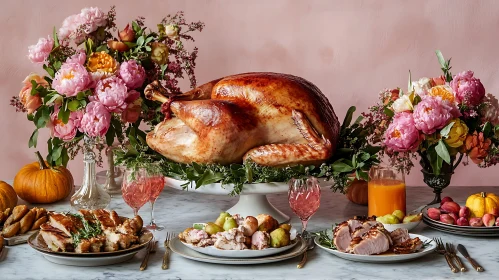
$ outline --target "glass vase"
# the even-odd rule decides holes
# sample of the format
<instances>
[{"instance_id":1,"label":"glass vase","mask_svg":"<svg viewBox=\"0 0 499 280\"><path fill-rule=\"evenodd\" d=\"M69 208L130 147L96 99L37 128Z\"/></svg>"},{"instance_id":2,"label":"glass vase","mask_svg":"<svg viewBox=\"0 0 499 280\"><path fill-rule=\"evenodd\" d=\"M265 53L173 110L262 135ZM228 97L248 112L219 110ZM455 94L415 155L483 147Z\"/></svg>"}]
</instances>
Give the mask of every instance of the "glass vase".
<instances>
[{"instance_id":1,"label":"glass vase","mask_svg":"<svg viewBox=\"0 0 499 280\"><path fill-rule=\"evenodd\" d=\"M84 168L83 181L81 186L71 198L70 202L72 207L76 211L80 209L98 209L105 208L109 205L111 198L109 194L101 187L97 183L96 178L95 163L96 156L93 150L95 145L95 139L84 135Z\"/></svg>"},{"instance_id":2,"label":"glass vase","mask_svg":"<svg viewBox=\"0 0 499 280\"><path fill-rule=\"evenodd\" d=\"M450 164L442 161L442 166L439 174L435 174L431 165L426 155L420 153L421 160L420 161L420 165L422 166L423 180L426 185L433 189L433 193L435 194L433 201L429 203L429 205L439 203L441 202L441 194L446 187L450 185L451 179L455 169L459 164L462 160L463 154L461 154L457 160L455 156L451 156L450 160Z\"/></svg>"},{"instance_id":3,"label":"glass vase","mask_svg":"<svg viewBox=\"0 0 499 280\"><path fill-rule=\"evenodd\" d=\"M108 147L107 150L108 168L109 169L105 171L106 177L106 181L103 186L102 186L105 191L111 195L121 194L122 192L121 187L122 179L121 181L122 174L121 170L117 169L114 164L114 153L113 151L117 148L113 147ZM119 182L116 181L118 180Z\"/></svg>"}]
</instances>

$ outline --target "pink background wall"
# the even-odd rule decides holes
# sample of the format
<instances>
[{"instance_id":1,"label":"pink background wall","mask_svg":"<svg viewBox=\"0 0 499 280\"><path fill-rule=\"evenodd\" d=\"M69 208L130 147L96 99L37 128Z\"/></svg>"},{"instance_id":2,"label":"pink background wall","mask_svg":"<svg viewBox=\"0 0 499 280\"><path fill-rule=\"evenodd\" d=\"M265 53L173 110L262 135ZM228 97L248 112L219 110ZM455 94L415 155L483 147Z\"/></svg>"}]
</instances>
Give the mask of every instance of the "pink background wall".
<instances>
[{"instance_id":1,"label":"pink background wall","mask_svg":"<svg viewBox=\"0 0 499 280\"><path fill-rule=\"evenodd\" d=\"M203 20L207 28L196 36L196 45L200 48L197 71L197 77L200 84L225 75L251 71L269 71L289 73L306 78L316 84L327 96L341 119L350 105L356 105L361 112L376 101L378 91L387 87L406 86L409 68L415 77L440 75L440 69L433 51L440 48L446 57L453 57L453 72L472 69L484 84L487 90L499 96L498 50L499 6L498 1L402 1L396 0L374 1L268 1L262 0L244 1L109 1L105 0L77 1L3 1L0 11L0 80L2 95L0 125L4 133L0 140L0 153L3 159L0 170L0 180L12 179L21 166L34 160L33 149L28 149L28 139L34 128L24 114L18 113L9 105L10 97L18 94L23 79L31 72L42 72L41 67L31 64L27 57L27 47L37 42L38 38L52 33L53 26L59 28L64 18L87 6L98 6L106 11L113 4L117 5L117 21L121 28L138 15L145 16L147 25L153 28L166 14L184 10L188 20ZM462 167L453 179L452 185L498 185L499 173L497 167L483 170L474 166ZM77 183L81 183L82 164L80 157L69 164ZM422 184L420 173L416 167L406 181L411 185ZM39 137L39 150L45 154L48 134L45 130Z\"/></svg>"}]
</instances>

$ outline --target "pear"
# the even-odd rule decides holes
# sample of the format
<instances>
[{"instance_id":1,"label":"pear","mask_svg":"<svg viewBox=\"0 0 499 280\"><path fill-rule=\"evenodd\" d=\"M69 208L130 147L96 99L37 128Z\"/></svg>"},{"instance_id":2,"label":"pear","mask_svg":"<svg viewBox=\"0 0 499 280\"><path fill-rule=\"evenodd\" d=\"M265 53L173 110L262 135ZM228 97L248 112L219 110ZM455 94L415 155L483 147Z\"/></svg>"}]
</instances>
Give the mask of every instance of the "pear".
<instances>
[{"instance_id":1,"label":"pear","mask_svg":"<svg viewBox=\"0 0 499 280\"><path fill-rule=\"evenodd\" d=\"M227 217L225 220L225 223L223 224L223 228L226 232L227 231L233 228L237 228L238 227L237 223L235 219L231 217Z\"/></svg>"},{"instance_id":2,"label":"pear","mask_svg":"<svg viewBox=\"0 0 499 280\"><path fill-rule=\"evenodd\" d=\"M215 224L216 224L221 227L223 227L224 223L225 223L225 219L228 217L232 217L231 216L229 213L225 212L221 212L218 218L216 219Z\"/></svg>"},{"instance_id":3,"label":"pear","mask_svg":"<svg viewBox=\"0 0 499 280\"><path fill-rule=\"evenodd\" d=\"M210 222L208 223L207 223L204 229L210 236L219 232L223 232L224 230L223 228L214 223Z\"/></svg>"},{"instance_id":4,"label":"pear","mask_svg":"<svg viewBox=\"0 0 499 280\"><path fill-rule=\"evenodd\" d=\"M279 228L282 228L289 232L291 229L291 225L289 224L283 224L279 225Z\"/></svg>"},{"instance_id":5,"label":"pear","mask_svg":"<svg viewBox=\"0 0 499 280\"><path fill-rule=\"evenodd\" d=\"M421 220L422 219L422 215L421 213L419 214L409 215L405 217L404 216L403 223L405 223L416 222Z\"/></svg>"},{"instance_id":6,"label":"pear","mask_svg":"<svg viewBox=\"0 0 499 280\"><path fill-rule=\"evenodd\" d=\"M401 210L396 210L391 214L396 217L397 217L399 221L402 221L404 219L405 215L405 213Z\"/></svg>"},{"instance_id":7,"label":"pear","mask_svg":"<svg viewBox=\"0 0 499 280\"><path fill-rule=\"evenodd\" d=\"M270 233L270 243L271 247L276 248L278 248L286 246L290 244L290 233L284 229L282 228L278 228L276 229Z\"/></svg>"}]
</instances>

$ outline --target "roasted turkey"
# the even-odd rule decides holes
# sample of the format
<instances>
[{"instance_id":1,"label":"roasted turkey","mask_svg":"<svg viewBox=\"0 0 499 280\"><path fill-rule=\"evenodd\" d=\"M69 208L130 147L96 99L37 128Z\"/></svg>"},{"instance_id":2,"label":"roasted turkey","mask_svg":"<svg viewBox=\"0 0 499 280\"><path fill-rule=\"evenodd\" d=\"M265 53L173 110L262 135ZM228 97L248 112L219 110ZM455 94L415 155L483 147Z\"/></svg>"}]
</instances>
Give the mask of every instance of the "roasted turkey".
<instances>
[{"instance_id":1,"label":"roasted turkey","mask_svg":"<svg viewBox=\"0 0 499 280\"><path fill-rule=\"evenodd\" d=\"M258 164L270 166L283 166L301 164L319 164L325 161L333 154L339 135L339 122L330 103L316 86L302 78L286 74L270 73L248 73L230 76L212 81L180 95L166 97L167 92L157 81L148 85L145 90L146 98L169 104L173 117L167 117L148 134L146 140L149 146L167 158L180 163L216 163L224 165L241 162L250 159Z\"/></svg>"}]
</instances>

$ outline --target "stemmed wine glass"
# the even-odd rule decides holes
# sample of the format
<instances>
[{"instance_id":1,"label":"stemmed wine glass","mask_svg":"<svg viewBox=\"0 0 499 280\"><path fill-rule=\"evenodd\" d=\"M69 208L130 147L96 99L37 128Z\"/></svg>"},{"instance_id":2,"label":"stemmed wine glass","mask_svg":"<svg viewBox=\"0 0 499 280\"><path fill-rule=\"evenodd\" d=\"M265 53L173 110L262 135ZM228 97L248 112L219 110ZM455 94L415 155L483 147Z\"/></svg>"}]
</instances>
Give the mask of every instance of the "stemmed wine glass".
<instances>
[{"instance_id":1,"label":"stemmed wine glass","mask_svg":"<svg viewBox=\"0 0 499 280\"><path fill-rule=\"evenodd\" d=\"M292 178L289 183L288 199L290 206L292 210L300 219L302 223L302 236L304 236L306 231L308 221L311 217L318 209L320 205L320 201L321 193L320 185L317 178L311 176L305 179L298 179Z\"/></svg>"},{"instance_id":2,"label":"stemmed wine glass","mask_svg":"<svg viewBox=\"0 0 499 280\"><path fill-rule=\"evenodd\" d=\"M150 191L149 184L147 178L147 173L145 169L139 168L141 169L128 169L125 171L122 186L122 193L124 201L134 210L134 215L137 216L139 210L150 198Z\"/></svg>"},{"instance_id":3,"label":"stemmed wine glass","mask_svg":"<svg viewBox=\"0 0 499 280\"><path fill-rule=\"evenodd\" d=\"M148 170L147 173L147 179L149 191L149 201L151 204L151 220L149 224L145 228L152 230L157 230L159 231L164 229L164 226L156 225L154 217L154 206L155 202L160 194L164 188L165 184L165 180L163 176L159 170Z\"/></svg>"}]
</instances>

